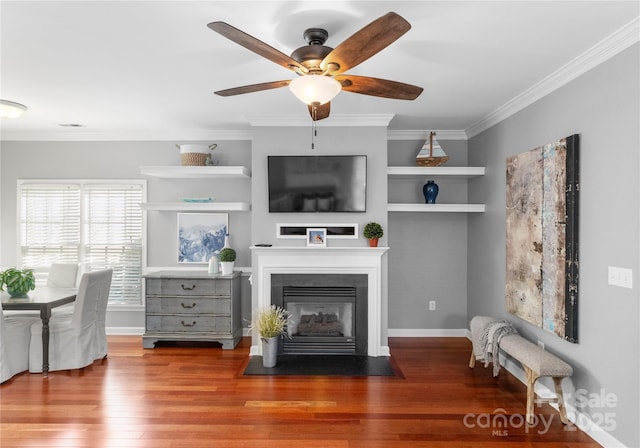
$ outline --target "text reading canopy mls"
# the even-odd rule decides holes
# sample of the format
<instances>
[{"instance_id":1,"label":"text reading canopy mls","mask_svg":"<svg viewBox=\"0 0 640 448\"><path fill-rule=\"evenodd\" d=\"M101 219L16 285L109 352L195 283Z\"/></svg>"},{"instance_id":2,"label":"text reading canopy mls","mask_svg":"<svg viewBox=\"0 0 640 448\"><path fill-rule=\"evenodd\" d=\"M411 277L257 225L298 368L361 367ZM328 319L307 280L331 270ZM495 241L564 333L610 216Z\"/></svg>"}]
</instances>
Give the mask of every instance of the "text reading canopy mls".
<instances>
[{"instance_id":1,"label":"text reading canopy mls","mask_svg":"<svg viewBox=\"0 0 640 448\"><path fill-rule=\"evenodd\" d=\"M352 155L348 156L268 156L269 212L366 212L366 186L367 160L365 155Z\"/></svg>"}]
</instances>

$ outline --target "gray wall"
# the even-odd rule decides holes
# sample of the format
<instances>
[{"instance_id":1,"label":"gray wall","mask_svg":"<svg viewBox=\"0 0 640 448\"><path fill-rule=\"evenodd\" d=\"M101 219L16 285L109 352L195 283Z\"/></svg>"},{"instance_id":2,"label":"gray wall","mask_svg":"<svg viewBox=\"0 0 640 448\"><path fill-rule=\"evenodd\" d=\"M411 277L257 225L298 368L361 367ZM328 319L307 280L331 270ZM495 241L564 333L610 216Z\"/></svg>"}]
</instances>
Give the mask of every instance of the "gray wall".
<instances>
[{"instance_id":1,"label":"gray wall","mask_svg":"<svg viewBox=\"0 0 640 448\"><path fill-rule=\"evenodd\" d=\"M180 165L180 154L173 142L14 142L4 141L0 155L2 163L0 203L2 207L0 241L0 266L11 266L17 264L16 191L17 179L61 179L65 178L82 179L147 179L147 201L176 201L183 197L204 196L212 195L219 201L250 201L251 191L251 180L234 179L230 180L213 179L209 180L162 179L140 175L140 166L155 165ZM147 216L147 265L151 268L185 268L177 262L177 223L176 212L148 211ZM250 253L249 248L251 227L250 212L230 212L229 217L231 244L238 249L237 267L250 267ZM251 165L251 141L222 141L212 155L223 165ZM144 328L144 314L142 309L134 310L109 312L107 323L108 327ZM247 277L243 277L243 311L249 310L243 317L250 319L250 295ZM189 265L189 267L205 269L205 265Z\"/></svg>"},{"instance_id":2,"label":"gray wall","mask_svg":"<svg viewBox=\"0 0 640 448\"><path fill-rule=\"evenodd\" d=\"M251 267L249 245L257 243L304 245L304 240L277 240L275 227L277 222L330 222L359 223L361 233L365 223L374 220L381 223L386 231L380 245L390 247L390 280L385 282L393 292L389 297L389 328L401 330L464 329L466 320L466 214L386 213L387 199L400 202L423 202L421 191L422 179L410 178L386 181L387 155L390 165L413 166L422 141L391 141L387 148L387 127L318 127L315 150L310 150L310 129L306 127L255 127L253 141L222 141L213 153L222 165L246 165L252 168L252 179L212 180L162 179L140 175L140 165L180 165L179 153L172 142L2 142L1 205L0 265L8 266L16 264L16 180L22 178L147 178L148 201L168 201L190 196L214 195L219 201L251 201L252 212L229 212L231 243L239 251L236 266ZM350 214L269 214L267 210L266 157L270 154L366 154L368 158L368 183L367 212ZM147 264L150 268L177 267L175 246L176 212L148 211ZM439 201L466 202L466 181L446 179L437 181L441 187ZM143 312L109 312L109 327L140 328L144 325ZM450 157L449 166L466 165L466 141L440 141ZM244 323L251 321L251 289L245 276L242 288L242 307ZM330 241L329 244L363 246L365 241L360 234L357 240ZM427 311L427 300L438 300L437 312Z\"/></svg>"},{"instance_id":3,"label":"gray wall","mask_svg":"<svg viewBox=\"0 0 640 448\"><path fill-rule=\"evenodd\" d=\"M387 158L387 128L383 126L357 127L328 127L320 125L315 140L315 149L311 150L311 138L310 127L254 127L253 132L253 158L252 171L253 175L252 204L252 238L254 243L268 243L277 246L306 246L306 240L276 239L276 223L306 223L310 224L333 223L357 223L359 227L358 239L327 240L327 246L364 246L369 245L362 235L362 229L367 222L374 221L380 223L387 231L387 182L386 178ZM366 213L268 213L267 166L267 155L350 155L367 155L367 196ZM381 334L382 344L387 346L387 269L383 258L381 313L382 330ZM386 234L379 242L379 246L388 246ZM257 294L252 297L252 309L257 306Z\"/></svg>"},{"instance_id":4,"label":"gray wall","mask_svg":"<svg viewBox=\"0 0 640 448\"><path fill-rule=\"evenodd\" d=\"M617 395L618 405L612 408L593 407L582 410L596 420L604 413L612 412L617 428L611 434L628 446L640 446L638 418L640 414L639 385L639 314L638 293L640 196L638 174L640 169L639 48L638 43L627 50L469 141L469 164L487 166L487 176L470 181L469 201L487 201L487 213L469 217L468 260L468 316L480 314L505 317L516 323L519 331L532 340L542 340L549 351L559 354L574 367L573 384L576 389L585 389L590 393L611 393ZM571 344L506 313L504 304L505 252L505 159L509 157L575 133L581 134L580 165L580 213L579 344ZM607 285L607 266L631 267L634 271L633 290Z\"/></svg>"},{"instance_id":5,"label":"gray wall","mask_svg":"<svg viewBox=\"0 0 640 448\"><path fill-rule=\"evenodd\" d=\"M467 238L468 213L442 213L394 212L389 214L388 230L390 251L389 256L389 327L398 334L412 330L427 330L412 332L408 334L422 335L429 334L428 330L450 330L467 328L467 286L466 282ZM425 203L421 188L429 178L400 176L389 178L389 203ZM432 179L440 186L436 203L467 203L467 179L454 177L437 177ZM389 166L415 166L415 158L424 141L396 141L389 141ZM442 140L436 136L449 158L445 166L467 166L467 141ZM430 312L427 305L430 300L436 300L436 310Z\"/></svg>"},{"instance_id":6,"label":"gray wall","mask_svg":"<svg viewBox=\"0 0 640 448\"><path fill-rule=\"evenodd\" d=\"M328 245L353 246L362 246L368 244L361 233L365 224L370 221L378 221L386 230L387 226L386 199L387 195L386 173L387 159L387 128L381 126L363 127L328 127L318 126L318 135L315 140L315 149L311 150L311 136L310 127L254 127L253 132L253 158L252 225L254 242L288 246L305 246L305 240L276 239L276 223L359 223L360 233L358 240L328 240ZM367 155L367 213L268 213L267 155ZM379 243L382 247L387 245L386 236Z\"/></svg>"}]
</instances>

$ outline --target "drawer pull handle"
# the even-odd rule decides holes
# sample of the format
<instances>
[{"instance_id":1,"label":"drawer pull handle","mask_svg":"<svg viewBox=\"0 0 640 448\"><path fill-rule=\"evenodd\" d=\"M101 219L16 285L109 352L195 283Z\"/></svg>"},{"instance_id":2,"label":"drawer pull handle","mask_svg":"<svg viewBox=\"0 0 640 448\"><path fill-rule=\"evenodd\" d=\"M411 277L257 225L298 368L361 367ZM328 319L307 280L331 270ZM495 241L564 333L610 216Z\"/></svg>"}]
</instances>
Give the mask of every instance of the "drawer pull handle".
<instances>
[{"instance_id":1,"label":"drawer pull handle","mask_svg":"<svg viewBox=\"0 0 640 448\"><path fill-rule=\"evenodd\" d=\"M196 288L196 287L195 283L192 287L188 288L190 287L185 287L185 286L183 283L181 286L183 290L187 290L188 291L192 290Z\"/></svg>"},{"instance_id":2,"label":"drawer pull handle","mask_svg":"<svg viewBox=\"0 0 640 448\"><path fill-rule=\"evenodd\" d=\"M196 321L193 321L191 324L187 323L183 322L185 321L181 321L182 325L185 327L192 327L196 325Z\"/></svg>"},{"instance_id":3,"label":"drawer pull handle","mask_svg":"<svg viewBox=\"0 0 640 448\"><path fill-rule=\"evenodd\" d=\"M195 308L196 304L197 303L194 303L190 305L183 303L181 303L182 308L187 309Z\"/></svg>"}]
</instances>

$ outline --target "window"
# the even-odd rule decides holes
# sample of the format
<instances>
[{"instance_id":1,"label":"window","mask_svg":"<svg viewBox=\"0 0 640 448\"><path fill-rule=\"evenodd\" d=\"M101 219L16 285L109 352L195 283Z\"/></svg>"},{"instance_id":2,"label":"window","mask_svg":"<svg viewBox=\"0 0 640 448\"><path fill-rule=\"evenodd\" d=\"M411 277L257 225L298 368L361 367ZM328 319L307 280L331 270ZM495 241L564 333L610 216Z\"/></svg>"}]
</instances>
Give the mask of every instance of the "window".
<instances>
[{"instance_id":1,"label":"window","mask_svg":"<svg viewBox=\"0 0 640 448\"><path fill-rule=\"evenodd\" d=\"M23 181L18 184L20 228L20 266L33 268L38 273L46 272L53 262L78 262L84 272L108 268L114 269L109 300L110 305L142 305L141 280L143 257L143 215L139 205L145 199L145 180L131 181L99 180Z\"/></svg>"}]
</instances>

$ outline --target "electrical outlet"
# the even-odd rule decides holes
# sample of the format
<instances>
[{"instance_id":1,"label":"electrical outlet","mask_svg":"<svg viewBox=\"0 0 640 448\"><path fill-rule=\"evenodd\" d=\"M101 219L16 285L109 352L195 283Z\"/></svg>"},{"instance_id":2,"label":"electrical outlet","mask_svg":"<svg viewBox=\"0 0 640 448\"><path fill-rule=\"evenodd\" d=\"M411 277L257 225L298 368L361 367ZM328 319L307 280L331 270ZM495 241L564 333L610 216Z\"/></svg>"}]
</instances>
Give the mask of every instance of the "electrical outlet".
<instances>
[{"instance_id":1,"label":"electrical outlet","mask_svg":"<svg viewBox=\"0 0 640 448\"><path fill-rule=\"evenodd\" d=\"M545 348L545 343L539 340L538 339L537 344L538 346L544 350Z\"/></svg>"},{"instance_id":2,"label":"electrical outlet","mask_svg":"<svg viewBox=\"0 0 640 448\"><path fill-rule=\"evenodd\" d=\"M429 310L432 311L436 310L436 301L434 300L430 300L429 303Z\"/></svg>"},{"instance_id":3,"label":"electrical outlet","mask_svg":"<svg viewBox=\"0 0 640 448\"><path fill-rule=\"evenodd\" d=\"M633 275L631 269L609 266L608 269L608 284L610 285L622 287L632 289L632 281Z\"/></svg>"}]
</instances>

